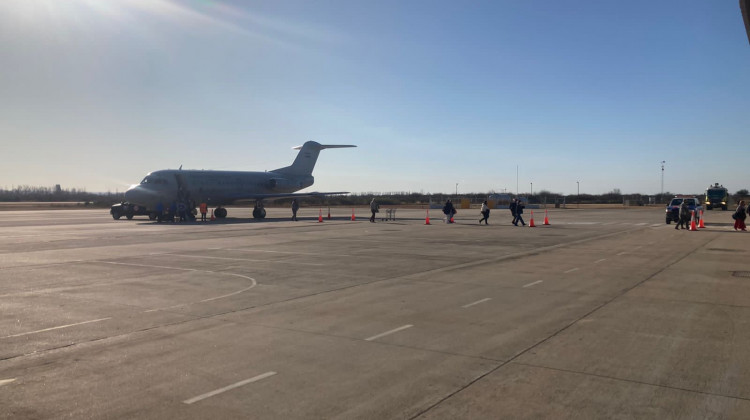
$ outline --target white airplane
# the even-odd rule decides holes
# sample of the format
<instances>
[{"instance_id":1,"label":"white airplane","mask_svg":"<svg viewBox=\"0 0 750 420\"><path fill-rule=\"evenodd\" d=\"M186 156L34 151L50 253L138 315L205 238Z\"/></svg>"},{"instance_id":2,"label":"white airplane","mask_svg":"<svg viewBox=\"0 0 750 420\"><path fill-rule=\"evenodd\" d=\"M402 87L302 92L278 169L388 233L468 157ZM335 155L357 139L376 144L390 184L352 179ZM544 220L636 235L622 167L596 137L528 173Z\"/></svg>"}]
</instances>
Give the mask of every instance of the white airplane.
<instances>
[{"instance_id":1,"label":"white airplane","mask_svg":"<svg viewBox=\"0 0 750 420\"><path fill-rule=\"evenodd\" d=\"M190 209L194 209L197 204L205 202L209 206L215 206L214 217L225 218L228 212L223 206L244 200L255 200L253 218L262 219L267 215L263 205L263 199L272 199L346 194L348 192L327 192L293 193L314 184L312 172L321 150L332 148L357 147L353 145L322 145L313 141L307 141L304 145L295 147L299 152L292 165L266 172L195 170L172 169L154 171L146 175L140 184L131 186L125 193L126 201L146 209L155 218L158 209L169 210L172 204L183 203Z\"/></svg>"}]
</instances>

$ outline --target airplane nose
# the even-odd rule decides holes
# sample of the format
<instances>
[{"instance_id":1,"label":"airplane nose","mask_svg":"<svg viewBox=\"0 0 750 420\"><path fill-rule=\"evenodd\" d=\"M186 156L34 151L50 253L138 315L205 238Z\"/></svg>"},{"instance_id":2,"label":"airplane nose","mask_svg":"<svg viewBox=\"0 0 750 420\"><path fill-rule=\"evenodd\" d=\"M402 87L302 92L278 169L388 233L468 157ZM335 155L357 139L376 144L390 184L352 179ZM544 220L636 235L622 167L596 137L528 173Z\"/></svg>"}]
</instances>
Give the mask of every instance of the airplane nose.
<instances>
[{"instance_id":1,"label":"airplane nose","mask_svg":"<svg viewBox=\"0 0 750 420\"><path fill-rule=\"evenodd\" d=\"M137 185L130 187L125 193L125 197L126 201L132 204L142 205L143 206L147 206L147 202L146 204L148 194L144 191Z\"/></svg>"}]
</instances>

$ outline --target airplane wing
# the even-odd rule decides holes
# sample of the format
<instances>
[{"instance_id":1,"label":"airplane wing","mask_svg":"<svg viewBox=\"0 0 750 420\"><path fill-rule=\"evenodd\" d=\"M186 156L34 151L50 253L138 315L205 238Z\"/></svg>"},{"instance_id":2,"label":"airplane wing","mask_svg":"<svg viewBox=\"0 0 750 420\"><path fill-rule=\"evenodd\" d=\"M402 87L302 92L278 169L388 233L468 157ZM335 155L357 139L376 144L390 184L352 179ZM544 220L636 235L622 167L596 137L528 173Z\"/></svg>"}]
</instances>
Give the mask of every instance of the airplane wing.
<instances>
[{"instance_id":1,"label":"airplane wing","mask_svg":"<svg viewBox=\"0 0 750 420\"><path fill-rule=\"evenodd\" d=\"M320 197L349 194L349 192L310 192L308 193L291 193L269 194L242 194L242 195L232 199L233 202L238 202L260 200L270 200L290 198L313 197Z\"/></svg>"}]
</instances>

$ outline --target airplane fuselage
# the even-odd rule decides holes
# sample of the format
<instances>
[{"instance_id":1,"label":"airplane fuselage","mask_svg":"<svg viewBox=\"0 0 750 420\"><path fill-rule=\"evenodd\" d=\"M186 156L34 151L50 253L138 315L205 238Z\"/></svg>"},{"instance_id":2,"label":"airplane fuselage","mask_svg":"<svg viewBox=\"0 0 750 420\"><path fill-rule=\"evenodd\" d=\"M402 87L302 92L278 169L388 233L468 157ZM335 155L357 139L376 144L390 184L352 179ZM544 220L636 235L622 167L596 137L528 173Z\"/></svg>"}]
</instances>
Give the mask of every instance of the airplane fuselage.
<instances>
[{"instance_id":1,"label":"airplane fuselage","mask_svg":"<svg viewBox=\"0 0 750 420\"><path fill-rule=\"evenodd\" d=\"M167 208L172 202L184 200L196 203L204 202L211 206L219 206L228 205L240 200L253 200L259 195L269 195L293 193L313 185L315 178L311 175L295 176L285 175L273 172L227 171L199 170L168 170L155 171L148 174L139 185L131 187L126 193L126 198L129 202L144 206L148 209L155 209L159 201Z\"/></svg>"}]
</instances>

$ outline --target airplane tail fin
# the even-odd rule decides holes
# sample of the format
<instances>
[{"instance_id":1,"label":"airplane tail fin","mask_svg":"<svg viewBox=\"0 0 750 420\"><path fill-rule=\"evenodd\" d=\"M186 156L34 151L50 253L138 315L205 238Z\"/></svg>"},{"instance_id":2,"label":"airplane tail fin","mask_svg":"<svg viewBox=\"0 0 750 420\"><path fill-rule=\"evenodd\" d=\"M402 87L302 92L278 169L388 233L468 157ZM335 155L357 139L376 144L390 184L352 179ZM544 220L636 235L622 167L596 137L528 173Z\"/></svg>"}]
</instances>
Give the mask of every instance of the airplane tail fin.
<instances>
[{"instance_id":1,"label":"airplane tail fin","mask_svg":"<svg viewBox=\"0 0 750 420\"><path fill-rule=\"evenodd\" d=\"M354 145L322 145L313 141L308 141L301 146L294 147L295 150L300 150L295 160L292 165L272 171L290 175L311 175L321 150L332 148L340 148L357 147Z\"/></svg>"}]
</instances>

